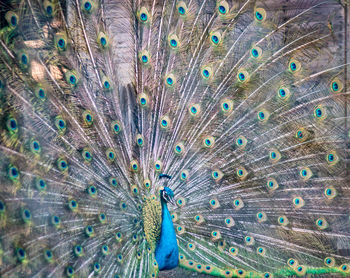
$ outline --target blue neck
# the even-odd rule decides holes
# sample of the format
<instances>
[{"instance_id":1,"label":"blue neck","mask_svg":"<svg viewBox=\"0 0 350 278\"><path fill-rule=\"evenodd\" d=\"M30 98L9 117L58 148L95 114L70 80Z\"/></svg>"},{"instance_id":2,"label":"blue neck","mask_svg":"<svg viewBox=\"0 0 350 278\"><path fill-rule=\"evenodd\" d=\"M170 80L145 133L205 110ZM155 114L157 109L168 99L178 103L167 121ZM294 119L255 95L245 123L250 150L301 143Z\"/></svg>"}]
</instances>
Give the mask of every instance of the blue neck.
<instances>
[{"instance_id":1,"label":"blue neck","mask_svg":"<svg viewBox=\"0 0 350 278\"><path fill-rule=\"evenodd\" d=\"M155 252L155 256L160 270L166 270L175 268L179 263L178 259L179 255L177 243L176 236L171 216L167 207L167 203L161 200L162 210L162 219L161 234L159 242L157 244Z\"/></svg>"}]
</instances>

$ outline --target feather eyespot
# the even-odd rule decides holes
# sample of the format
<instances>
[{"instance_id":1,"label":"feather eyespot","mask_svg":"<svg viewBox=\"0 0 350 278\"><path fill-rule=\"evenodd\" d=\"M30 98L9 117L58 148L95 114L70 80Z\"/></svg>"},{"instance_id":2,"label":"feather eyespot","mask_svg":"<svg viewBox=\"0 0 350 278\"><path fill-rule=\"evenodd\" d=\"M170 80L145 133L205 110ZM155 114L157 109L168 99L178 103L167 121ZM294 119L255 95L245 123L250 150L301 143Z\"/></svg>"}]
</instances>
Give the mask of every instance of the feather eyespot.
<instances>
[{"instance_id":1,"label":"feather eyespot","mask_svg":"<svg viewBox=\"0 0 350 278\"><path fill-rule=\"evenodd\" d=\"M195 250L196 247L194 243L188 243L187 246L188 249L192 251Z\"/></svg>"},{"instance_id":2,"label":"feather eyespot","mask_svg":"<svg viewBox=\"0 0 350 278\"><path fill-rule=\"evenodd\" d=\"M183 1L179 1L176 6L178 12L181 17L185 17L187 14L188 9L185 2Z\"/></svg>"},{"instance_id":3,"label":"feather eyespot","mask_svg":"<svg viewBox=\"0 0 350 278\"><path fill-rule=\"evenodd\" d=\"M20 64L21 68L26 69L29 67L30 63L30 59L27 53L23 52L20 52L18 56L18 60Z\"/></svg>"},{"instance_id":4,"label":"feather eyespot","mask_svg":"<svg viewBox=\"0 0 350 278\"><path fill-rule=\"evenodd\" d=\"M267 110L263 109L257 112L257 114L258 120L262 123L266 123L268 120L270 116L270 114Z\"/></svg>"},{"instance_id":5,"label":"feather eyespot","mask_svg":"<svg viewBox=\"0 0 350 278\"><path fill-rule=\"evenodd\" d=\"M266 185L268 190L271 192L276 190L276 188L277 190L279 186L277 182L274 178L268 178L267 181Z\"/></svg>"},{"instance_id":6,"label":"feather eyespot","mask_svg":"<svg viewBox=\"0 0 350 278\"><path fill-rule=\"evenodd\" d=\"M122 254L118 254L117 256L117 260L120 264L123 260L123 255Z\"/></svg>"},{"instance_id":7,"label":"feather eyespot","mask_svg":"<svg viewBox=\"0 0 350 278\"><path fill-rule=\"evenodd\" d=\"M57 228L59 228L61 223L60 217L56 215L53 215L51 218L51 224Z\"/></svg>"},{"instance_id":8,"label":"feather eyespot","mask_svg":"<svg viewBox=\"0 0 350 278\"><path fill-rule=\"evenodd\" d=\"M299 197L295 197L293 200L293 204L296 209L303 207L305 204L305 200L304 202L303 198Z\"/></svg>"},{"instance_id":9,"label":"feather eyespot","mask_svg":"<svg viewBox=\"0 0 350 278\"><path fill-rule=\"evenodd\" d=\"M266 18L266 11L262 8L256 8L254 12L255 18L258 22L263 22Z\"/></svg>"},{"instance_id":10,"label":"feather eyespot","mask_svg":"<svg viewBox=\"0 0 350 278\"><path fill-rule=\"evenodd\" d=\"M73 277L73 276L75 272L73 267L72 266L68 266L66 269L66 275L69 277Z\"/></svg>"},{"instance_id":11,"label":"feather eyespot","mask_svg":"<svg viewBox=\"0 0 350 278\"><path fill-rule=\"evenodd\" d=\"M189 107L190 116L191 115L193 117L198 117L199 114L200 116L201 109L199 104L195 104Z\"/></svg>"},{"instance_id":12,"label":"feather eyespot","mask_svg":"<svg viewBox=\"0 0 350 278\"><path fill-rule=\"evenodd\" d=\"M136 143L139 147L143 147L145 142L144 141L144 137L140 134L139 133L136 137Z\"/></svg>"},{"instance_id":13,"label":"feather eyespot","mask_svg":"<svg viewBox=\"0 0 350 278\"><path fill-rule=\"evenodd\" d=\"M326 218L320 217L322 218L318 218L315 222L317 227L321 230L323 230L327 228L328 226L328 222L324 219Z\"/></svg>"},{"instance_id":14,"label":"feather eyespot","mask_svg":"<svg viewBox=\"0 0 350 278\"><path fill-rule=\"evenodd\" d=\"M179 225L176 229L178 234L181 235L185 233L185 228L183 226Z\"/></svg>"},{"instance_id":15,"label":"feather eyespot","mask_svg":"<svg viewBox=\"0 0 350 278\"><path fill-rule=\"evenodd\" d=\"M239 80L241 81L245 81L246 80L246 76L243 72L239 72L241 73L237 73L239 74L237 75Z\"/></svg>"},{"instance_id":16,"label":"feather eyespot","mask_svg":"<svg viewBox=\"0 0 350 278\"><path fill-rule=\"evenodd\" d=\"M27 256L26 252L23 248L19 247L20 248L16 248L16 254L17 258L20 262L24 262L22 261L26 260Z\"/></svg>"},{"instance_id":17,"label":"feather eyespot","mask_svg":"<svg viewBox=\"0 0 350 278\"><path fill-rule=\"evenodd\" d=\"M66 129L66 121L60 116L56 116L55 121L55 125L57 129L59 134L61 135L65 133Z\"/></svg>"},{"instance_id":18,"label":"feather eyespot","mask_svg":"<svg viewBox=\"0 0 350 278\"><path fill-rule=\"evenodd\" d=\"M46 180L44 180L41 178L37 177L35 180L35 184L36 188L39 192L45 191L47 189L47 185L45 181Z\"/></svg>"},{"instance_id":19,"label":"feather eyespot","mask_svg":"<svg viewBox=\"0 0 350 278\"><path fill-rule=\"evenodd\" d=\"M213 75L213 71L211 67L209 66L204 66L201 71L201 74L203 79L208 81L209 80L211 79Z\"/></svg>"},{"instance_id":20,"label":"feather eyespot","mask_svg":"<svg viewBox=\"0 0 350 278\"><path fill-rule=\"evenodd\" d=\"M291 73L295 73L301 70L301 66L300 62L292 58L289 63L289 70Z\"/></svg>"},{"instance_id":21,"label":"feather eyespot","mask_svg":"<svg viewBox=\"0 0 350 278\"><path fill-rule=\"evenodd\" d=\"M245 180L247 178L248 174L247 170L243 167L238 167L237 171L236 169L236 174L239 179L241 180Z\"/></svg>"},{"instance_id":22,"label":"feather eyespot","mask_svg":"<svg viewBox=\"0 0 350 278\"><path fill-rule=\"evenodd\" d=\"M217 46L221 43L222 39L221 33L217 31L216 32L212 32L210 35L210 41L212 45L213 46Z\"/></svg>"},{"instance_id":23,"label":"feather eyespot","mask_svg":"<svg viewBox=\"0 0 350 278\"><path fill-rule=\"evenodd\" d=\"M83 256L83 247L80 245L75 245L73 249L74 253L76 257L80 257Z\"/></svg>"},{"instance_id":24,"label":"feather eyespot","mask_svg":"<svg viewBox=\"0 0 350 278\"><path fill-rule=\"evenodd\" d=\"M96 275L97 274L101 271L101 267L102 268L100 263L96 262L93 264L93 268Z\"/></svg>"},{"instance_id":25,"label":"feather eyespot","mask_svg":"<svg viewBox=\"0 0 350 278\"><path fill-rule=\"evenodd\" d=\"M167 116L162 116L160 119L160 126L163 130L167 130L170 129L171 125L171 122L169 117Z\"/></svg>"},{"instance_id":26,"label":"feather eyespot","mask_svg":"<svg viewBox=\"0 0 350 278\"><path fill-rule=\"evenodd\" d=\"M224 174L219 169L215 169L213 170L211 175L215 182L218 182L223 178Z\"/></svg>"},{"instance_id":27,"label":"feather eyespot","mask_svg":"<svg viewBox=\"0 0 350 278\"><path fill-rule=\"evenodd\" d=\"M257 216L257 219L259 223L265 222L267 219L266 213L262 212L258 212L256 216Z\"/></svg>"},{"instance_id":28,"label":"feather eyespot","mask_svg":"<svg viewBox=\"0 0 350 278\"><path fill-rule=\"evenodd\" d=\"M338 93L342 91L344 87L343 83L340 79L336 78L335 78L331 81L330 86L331 92L336 93Z\"/></svg>"},{"instance_id":29,"label":"feather eyespot","mask_svg":"<svg viewBox=\"0 0 350 278\"><path fill-rule=\"evenodd\" d=\"M287 217L283 215L284 216L279 216L278 219L278 224L280 224L282 226L287 226L289 223L289 221Z\"/></svg>"},{"instance_id":30,"label":"feather eyespot","mask_svg":"<svg viewBox=\"0 0 350 278\"><path fill-rule=\"evenodd\" d=\"M172 50L177 50L179 48L180 42L178 36L175 34L171 34L168 38L168 43L169 45Z\"/></svg>"},{"instance_id":31,"label":"feather eyespot","mask_svg":"<svg viewBox=\"0 0 350 278\"><path fill-rule=\"evenodd\" d=\"M224 16L223 17L227 15L229 10L229 6L227 2L223 0L223 1L218 2L217 6L217 10L220 16Z\"/></svg>"},{"instance_id":32,"label":"feather eyespot","mask_svg":"<svg viewBox=\"0 0 350 278\"><path fill-rule=\"evenodd\" d=\"M180 180L183 181L187 181L189 176L189 174L188 170L182 170L180 173Z\"/></svg>"},{"instance_id":33,"label":"feather eyespot","mask_svg":"<svg viewBox=\"0 0 350 278\"><path fill-rule=\"evenodd\" d=\"M186 205L186 201L183 197L179 197L177 201L176 202L179 207L184 207Z\"/></svg>"},{"instance_id":34,"label":"feather eyespot","mask_svg":"<svg viewBox=\"0 0 350 278\"><path fill-rule=\"evenodd\" d=\"M49 17L53 16L54 12L54 7L52 3L48 0L45 0L44 3L44 9L46 13L47 16Z\"/></svg>"},{"instance_id":35,"label":"feather eyespot","mask_svg":"<svg viewBox=\"0 0 350 278\"><path fill-rule=\"evenodd\" d=\"M45 90L41 87L37 87L39 88L36 88L35 93L36 97L40 99L41 100L45 100L46 98L46 94Z\"/></svg>"},{"instance_id":36,"label":"feather eyespot","mask_svg":"<svg viewBox=\"0 0 350 278\"><path fill-rule=\"evenodd\" d=\"M1 200L0 201L0 215L4 213L6 211L6 207L5 203Z\"/></svg>"},{"instance_id":37,"label":"feather eyespot","mask_svg":"<svg viewBox=\"0 0 350 278\"><path fill-rule=\"evenodd\" d=\"M142 65L147 66L150 64L151 58L149 52L146 50L142 50L144 51L139 52L138 57L139 55L139 59Z\"/></svg>"},{"instance_id":38,"label":"feather eyespot","mask_svg":"<svg viewBox=\"0 0 350 278\"><path fill-rule=\"evenodd\" d=\"M149 189L151 186L151 181L149 179L145 179L147 180L144 180L144 184L145 188Z\"/></svg>"},{"instance_id":39,"label":"feather eyespot","mask_svg":"<svg viewBox=\"0 0 350 278\"><path fill-rule=\"evenodd\" d=\"M202 215L196 215L194 218L195 221L197 225L199 225L203 223L204 221L204 219Z\"/></svg>"},{"instance_id":40,"label":"feather eyespot","mask_svg":"<svg viewBox=\"0 0 350 278\"><path fill-rule=\"evenodd\" d=\"M10 164L8 167L7 171L7 175L13 182L17 182L19 180L20 174L20 173L17 167L13 165Z\"/></svg>"},{"instance_id":41,"label":"feather eyespot","mask_svg":"<svg viewBox=\"0 0 350 278\"><path fill-rule=\"evenodd\" d=\"M107 35L103 32L101 32L98 34L97 41L102 49L104 49L108 47L109 43L109 41Z\"/></svg>"},{"instance_id":42,"label":"feather eyespot","mask_svg":"<svg viewBox=\"0 0 350 278\"><path fill-rule=\"evenodd\" d=\"M253 46L250 52L252 58L257 59L261 58L262 54L262 50L261 48L257 46Z\"/></svg>"},{"instance_id":43,"label":"feather eyespot","mask_svg":"<svg viewBox=\"0 0 350 278\"><path fill-rule=\"evenodd\" d=\"M68 205L69 209L73 212L76 212L78 209L78 204L76 200L72 199L68 201Z\"/></svg>"},{"instance_id":44,"label":"feather eyespot","mask_svg":"<svg viewBox=\"0 0 350 278\"><path fill-rule=\"evenodd\" d=\"M31 223L32 219L32 215L29 209L25 208L23 210L22 208L21 215L22 219L26 224Z\"/></svg>"},{"instance_id":45,"label":"feather eyespot","mask_svg":"<svg viewBox=\"0 0 350 278\"><path fill-rule=\"evenodd\" d=\"M306 267L302 265L297 265L299 266L295 268L298 275L301 276L305 274L306 272Z\"/></svg>"},{"instance_id":46,"label":"feather eyespot","mask_svg":"<svg viewBox=\"0 0 350 278\"><path fill-rule=\"evenodd\" d=\"M114 177L110 177L109 180L110 185L114 187L117 187L118 185L117 179Z\"/></svg>"},{"instance_id":47,"label":"feather eyespot","mask_svg":"<svg viewBox=\"0 0 350 278\"><path fill-rule=\"evenodd\" d=\"M290 267L295 268L298 266L298 261L292 258L288 259L287 263Z\"/></svg>"},{"instance_id":48,"label":"feather eyespot","mask_svg":"<svg viewBox=\"0 0 350 278\"><path fill-rule=\"evenodd\" d=\"M89 225L85 227L85 232L86 236L91 237L95 236L94 235L94 230L92 226Z\"/></svg>"},{"instance_id":49,"label":"feather eyespot","mask_svg":"<svg viewBox=\"0 0 350 278\"><path fill-rule=\"evenodd\" d=\"M304 181L305 181L309 180L312 176L313 174L311 170L307 167L302 168L299 173L299 174Z\"/></svg>"},{"instance_id":50,"label":"feather eyespot","mask_svg":"<svg viewBox=\"0 0 350 278\"><path fill-rule=\"evenodd\" d=\"M67 46L66 37L62 34L56 34L55 37L55 42L57 49L61 51L65 51Z\"/></svg>"},{"instance_id":51,"label":"feather eyespot","mask_svg":"<svg viewBox=\"0 0 350 278\"><path fill-rule=\"evenodd\" d=\"M91 111L89 110L85 110L82 114L82 116L84 123L85 126L90 127L93 123L93 115Z\"/></svg>"},{"instance_id":52,"label":"feather eyespot","mask_svg":"<svg viewBox=\"0 0 350 278\"><path fill-rule=\"evenodd\" d=\"M115 240L116 238L117 242L120 242L122 240L122 236L121 232L117 232L115 235Z\"/></svg>"},{"instance_id":53,"label":"feather eyespot","mask_svg":"<svg viewBox=\"0 0 350 278\"><path fill-rule=\"evenodd\" d=\"M19 19L17 14L12 11L8 11L5 15L5 18L8 23L9 24L11 28L16 28L18 24Z\"/></svg>"},{"instance_id":54,"label":"feather eyespot","mask_svg":"<svg viewBox=\"0 0 350 278\"><path fill-rule=\"evenodd\" d=\"M93 12L95 6L93 1L88 0L84 0L82 3L81 7L84 12L89 14Z\"/></svg>"},{"instance_id":55,"label":"feather eyespot","mask_svg":"<svg viewBox=\"0 0 350 278\"><path fill-rule=\"evenodd\" d=\"M107 245L103 245L101 248L102 255L107 256L109 253L109 247Z\"/></svg>"},{"instance_id":56,"label":"feather eyespot","mask_svg":"<svg viewBox=\"0 0 350 278\"><path fill-rule=\"evenodd\" d=\"M50 263L53 261L53 254L51 250L47 249L45 250L44 251L44 256L46 261Z\"/></svg>"},{"instance_id":57,"label":"feather eyespot","mask_svg":"<svg viewBox=\"0 0 350 278\"><path fill-rule=\"evenodd\" d=\"M326 257L324 260L324 264L329 267L333 267L335 264L335 259L332 257Z\"/></svg>"},{"instance_id":58,"label":"feather eyespot","mask_svg":"<svg viewBox=\"0 0 350 278\"><path fill-rule=\"evenodd\" d=\"M68 169L68 163L66 159L64 158L59 158L57 161L57 165L58 169L62 172L66 172Z\"/></svg>"},{"instance_id":59,"label":"feather eyespot","mask_svg":"<svg viewBox=\"0 0 350 278\"><path fill-rule=\"evenodd\" d=\"M73 87L75 87L77 84L79 80L78 76L77 75L74 71L67 71L65 74L66 79L67 83Z\"/></svg>"},{"instance_id":60,"label":"feather eyespot","mask_svg":"<svg viewBox=\"0 0 350 278\"><path fill-rule=\"evenodd\" d=\"M335 188L332 186L327 186L324 191L324 194L326 198L331 200L332 199L336 197L337 196L337 192Z\"/></svg>"},{"instance_id":61,"label":"feather eyespot","mask_svg":"<svg viewBox=\"0 0 350 278\"><path fill-rule=\"evenodd\" d=\"M281 155L279 151L276 149L272 149L269 153L269 158L272 163L276 163L277 162L281 159Z\"/></svg>"},{"instance_id":62,"label":"feather eyespot","mask_svg":"<svg viewBox=\"0 0 350 278\"><path fill-rule=\"evenodd\" d=\"M235 224L235 223L234 219L230 216L230 217L225 218L225 225L230 228L231 226L232 228Z\"/></svg>"},{"instance_id":63,"label":"feather eyespot","mask_svg":"<svg viewBox=\"0 0 350 278\"><path fill-rule=\"evenodd\" d=\"M7 120L6 123L6 127L8 131L12 134L14 134L18 132L18 125L17 121L14 117L10 116Z\"/></svg>"},{"instance_id":64,"label":"feather eyespot","mask_svg":"<svg viewBox=\"0 0 350 278\"><path fill-rule=\"evenodd\" d=\"M212 241L216 241L220 239L221 239L221 234L219 230L215 230L211 232L211 239Z\"/></svg>"},{"instance_id":65,"label":"feather eyespot","mask_svg":"<svg viewBox=\"0 0 350 278\"><path fill-rule=\"evenodd\" d=\"M106 91L108 91L112 89L111 83L109 79L105 76L104 76L102 80L103 89Z\"/></svg>"},{"instance_id":66,"label":"feather eyespot","mask_svg":"<svg viewBox=\"0 0 350 278\"><path fill-rule=\"evenodd\" d=\"M266 252L266 249L263 247L258 247L257 250L257 254L261 256L265 256Z\"/></svg>"},{"instance_id":67,"label":"feather eyespot","mask_svg":"<svg viewBox=\"0 0 350 278\"><path fill-rule=\"evenodd\" d=\"M101 224L105 224L107 222L107 218L105 214L104 213L100 213L98 216L98 219Z\"/></svg>"},{"instance_id":68,"label":"feather eyespot","mask_svg":"<svg viewBox=\"0 0 350 278\"><path fill-rule=\"evenodd\" d=\"M90 185L87 189L87 191L89 195L89 196L94 198L97 197L97 190L96 186L92 185Z\"/></svg>"},{"instance_id":69,"label":"feather eyespot","mask_svg":"<svg viewBox=\"0 0 350 278\"><path fill-rule=\"evenodd\" d=\"M183 155L185 151L185 147L183 143L181 142L177 143L174 147L174 150L175 154L179 155Z\"/></svg>"},{"instance_id":70,"label":"feather eyespot","mask_svg":"<svg viewBox=\"0 0 350 278\"><path fill-rule=\"evenodd\" d=\"M140 22L144 23L148 23L149 21L150 14L149 13L146 7L141 7L138 13L138 17L140 21Z\"/></svg>"},{"instance_id":71,"label":"feather eyespot","mask_svg":"<svg viewBox=\"0 0 350 278\"><path fill-rule=\"evenodd\" d=\"M210 206L212 209L216 209L220 207L220 203L219 203L218 199L214 198L210 200L209 201Z\"/></svg>"},{"instance_id":72,"label":"feather eyespot","mask_svg":"<svg viewBox=\"0 0 350 278\"><path fill-rule=\"evenodd\" d=\"M230 247L229 249L229 253L233 256L237 256L238 255L239 249L236 247Z\"/></svg>"},{"instance_id":73,"label":"feather eyespot","mask_svg":"<svg viewBox=\"0 0 350 278\"><path fill-rule=\"evenodd\" d=\"M174 75L175 74L169 74L165 76L165 84L166 86L171 88L172 86L173 88L176 83L176 79Z\"/></svg>"},{"instance_id":74,"label":"feather eyespot","mask_svg":"<svg viewBox=\"0 0 350 278\"><path fill-rule=\"evenodd\" d=\"M326 160L328 164L332 166L336 164L339 160L339 158L336 152L337 151L331 150L333 151L329 151L326 155Z\"/></svg>"},{"instance_id":75,"label":"feather eyespot","mask_svg":"<svg viewBox=\"0 0 350 278\"><path fill-rule=\"evenodd\" d=\"M139 168L139 165L137 160L132 160L130 163L130 167L133 172L138 172Z\"/></svg>"},{"instance_id":76,"label":"feather eyespot","mask_svg":"<svg viewBox=\"0 0 350 278\"><path fill-rule=\"evenodd\" d=\"M111 127L115 135L116 133L116 135L119 134L122 129L121 127L121 123L118 121L114 121L111 123Z\"/></svg>"},{"instance_id":77,"label":"feather eyespot","mask_svg":"<svg viewBox=\"0 0 350 278\"><path fill-rule=\"evenodd\" d=\"M277 94L278 98L279 99L285 101L287 101L290 97L291 93L290 95L290 90L286 87L281 87L278 90Z\"/></svg>"},{"instance_id":78,"label":"feather eyespot","mask_svg":"<svg viewBox=\"0 0 350 278\"><path fill-rule=\"evenodd\" d=\"M317 105L314 109L313 114L316 120L322 120L326 119L327 115L326 110L322 105Z\"/></svg>"},{"instance_id":79,"label":"feather eyespot","mask_svg":"<svg viewBox=\"0 0 350 278\"><path fill-rule=\"evenodd\" d=\"M227 115L232 112L233 108L233 101L229 99L223 99L221 102L221 110L224 115Z\"/></svg>"},{"instance_id":80,"label":"feather eyespot","mask_svg":"<svg viewBox=\"0 0 350 278\"><path fill-rule=\"evenodd\" d=\"M158 160L154 163L154 167L155 171L160 172L162 169L163 165L161 161L159 160Z\"/></svg>"},{"instance_id":81,"label":"feather eyespot","mask_svg":"<svg viewBox=\"0 0 350 278\"><path fill-rule=\"evenodd\" d=\"M248 141L247 140L243 135L239 135L236 139L235 142L237 147L241 149L244 149L246 146Z\"/></svg>"},{"instance_id":82,"label":"feather eyespot","mask_svg":"<svg viewBox=\"0 0 350 278\"><path fill-rule=\"evenodd\" d=\"M304 142L309 139L310 135L310 132L306 129L302 127L298 129L295 134L295 138L300 142Z\"/></svg>"},{"instance_id":83,"label":"feather eyespot","mask_svg":"<svg viewBox=\"0 0 350 278\"><path fill-rule=\"evenodd\" d=\"M141 107L144 108L148 107L149 103L149 98L145 93L141 93L139 94L138 95L138 101Z\"/></svg>"},{"instance_id":84,"label":"feather eyespot","mask_svg":"<svg viewBox=\"0 0 350 278\"><path fill-rule=\"evenodd\" d=\"M115 151L109 148L108 150L107 148L106 155L107 159L109 162L113 162L114 161L116 156Z\"/></svg>"},{"instance_id":85,"label":"feather eyespot","mask_svg":"<svg viewBox=\"0 0 350 278\"><path fill-rule=\"evenodd\" d=\"M350 273L350 265L348 264L343 264L340 266L340 270L345 273Z\"/></svg>"},{"instance_id":86,"label":"feather eyespot","mask_svg":"<svg viewBox=\"0 0 350 278\"><path fill-rule=\"evenodd\" d=\"M93 157L93 156L89 148L84 148L81 154L82 154L82 156L85 162L90 163L92 161Z\"/></svg>"},{"instance_id":87,"label":"feather eyespot","mask_svg":"<svg viewBox=\"0 0 350 278\"><path fill-rule=\"evenodd\" d=\"M214 147L215 143L215 138L212 136L208 136L204 138L202 142L204 148L208 148L209 149Z\"/></svg>"},{"instance_id":88,"label":"feather eyespot","mask_svg":"<svg viewBox=\"0 0 350 278\"><path fill-rule=\"evenodd\" d=\"M233 205L235 209L235 210L239 210L243 208L244 207L244 203L241 198L237 198L233 200Z\"/></svg>"}]
</instances>

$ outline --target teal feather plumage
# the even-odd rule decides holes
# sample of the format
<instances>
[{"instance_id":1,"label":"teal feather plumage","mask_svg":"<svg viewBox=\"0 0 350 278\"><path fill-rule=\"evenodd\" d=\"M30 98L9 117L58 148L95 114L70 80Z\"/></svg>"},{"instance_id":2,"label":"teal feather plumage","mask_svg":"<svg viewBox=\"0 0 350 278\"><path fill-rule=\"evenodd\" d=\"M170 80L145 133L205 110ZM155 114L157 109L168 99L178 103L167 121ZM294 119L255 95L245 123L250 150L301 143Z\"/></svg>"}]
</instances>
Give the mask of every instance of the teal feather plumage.
<instances>
[{"instance_id":1,"label":"teal feather plumage","mask_svg":"<svg viewBox=\"0 0 350 278\"><path fill-rule=\"evenodd\" d=\"M5 0L0 5L0 277L154 277L171 275L161 271L172 269L173 277L189 277L193 271L199 276L236 277L350 277L350 222L348 65L349 53L348 1L256 0L160 0L145 1L121 0Z\"/></svg>"}]
</instances>

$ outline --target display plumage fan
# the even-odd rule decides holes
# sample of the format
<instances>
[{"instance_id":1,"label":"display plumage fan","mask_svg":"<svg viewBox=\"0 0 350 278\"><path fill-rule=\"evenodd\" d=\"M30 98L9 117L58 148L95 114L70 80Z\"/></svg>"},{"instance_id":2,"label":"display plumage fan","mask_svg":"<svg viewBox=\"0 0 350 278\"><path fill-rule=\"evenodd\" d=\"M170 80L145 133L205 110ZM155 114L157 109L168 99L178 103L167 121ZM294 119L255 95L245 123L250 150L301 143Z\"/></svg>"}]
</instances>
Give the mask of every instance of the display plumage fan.
<instances>
[{"instance_id":1,"label":"display plumage fan","mask_svg":"<svg viewBox=\"0 0 350 278\"><path fill-rule=\"evenodd\" d=\"M0 5L0 277L157 277L171 268L173 277L188 277L191 270L199 276L236 277L335 277L350 276L350 193L349 172L348 38L348 1L318 0L216 0L5 0Z\"/></svg>"}]
</instances>

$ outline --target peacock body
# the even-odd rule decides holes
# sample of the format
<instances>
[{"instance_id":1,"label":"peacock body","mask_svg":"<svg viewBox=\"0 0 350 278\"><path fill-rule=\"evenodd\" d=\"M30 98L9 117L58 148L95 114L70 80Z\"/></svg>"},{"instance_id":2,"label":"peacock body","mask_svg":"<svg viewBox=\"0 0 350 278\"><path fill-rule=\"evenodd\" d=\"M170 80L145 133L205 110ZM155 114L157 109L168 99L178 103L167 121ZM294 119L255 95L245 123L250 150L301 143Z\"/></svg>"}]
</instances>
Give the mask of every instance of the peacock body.
<instances>
[{"instance_id":1,"label":"peacock body","mask_svg":"<svg viewBox=\"0 0 350 278\"><path fill-rule=\"evenodd\" d=\"M188 277L191 271L217 277L350 277L350 210L348 100L348 2L328 0L216 0L3 0L0 7L0 277L156 277L164 270L174 269L175 277Z\"/></svg>"}]
</instances>

